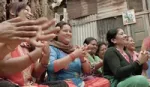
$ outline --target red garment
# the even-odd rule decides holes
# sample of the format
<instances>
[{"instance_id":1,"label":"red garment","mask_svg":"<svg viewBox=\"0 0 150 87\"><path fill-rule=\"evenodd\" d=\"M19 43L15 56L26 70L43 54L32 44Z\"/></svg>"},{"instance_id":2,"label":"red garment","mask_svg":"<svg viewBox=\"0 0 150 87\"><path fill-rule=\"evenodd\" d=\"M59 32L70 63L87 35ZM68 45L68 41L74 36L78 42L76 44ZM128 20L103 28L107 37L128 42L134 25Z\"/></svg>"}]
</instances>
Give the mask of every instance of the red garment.
<instances>
[{"instance_id":1,"label":"red garment","mask_svg":"<svg viewBox=\"0 0 150 87\"><path fill-rule=\"evenodd\" d=\"M31 64L30 66L25 69L21 72L16 73L12 75L7 76L6 78L12 82L18 84L20 86L24 87L31 86L31 85L35 87L49 87L45 85L39 85L35 83L35 79L33 79L32 75L31 75L33 67ZM12 52L11 53L12 58L17 58L26 54L27 53L28 53L27 49L25 48L23 48L19 46Z\"/></svg>"},{"instance_id":2,"label":"red garment","mask_svg":"<svg viewBox=\"0 0 150 87\"><path fill-rule=\"evenodd\" d=\"M7 80L8 79L13 82L16 83L21 86L25 85L25 79L27 78L24 78L23 73L24 72L18 72L18 73L11 75L7 76ZM11 51L11 57L13 58L17 58L25 54L25 53L19 45L12 53ZM32 79L31 75L31 70L32 72L31 67L31 66L27 69L29 69L28 72L25 73L30 73L30 75L28 75L29 78L27 79ZM21 49L22 52L20 52ZM26 68L25 71L27 71ZM16 66L16 68L17 68L17 67Z\"/></svg>"},{"instance_id":3,"label":"red garment","mask_svg":"<svg viewBox=\"0 0 150 87\"><path fill-rule=\"evenodd\" d=\"M105 79L106 78L93 77L94 78L89 79L85 81L84 80L85 86L83 87L110 87L110 83L109 80ZM66 81L66 83L67 83L69 87L76 87L72 81Z\"/></svg>"},{"instance_id":4,"label":"red garment","mask_svg":"<svg viewBox=\"0 0 150 87\"><path fill-rule=\"evenodd\" d=\"M110 83L109 80L108 80L104 78L94 77L96 78L85 81L85 87L110 87Z\"/></svg>"}]
</instances>

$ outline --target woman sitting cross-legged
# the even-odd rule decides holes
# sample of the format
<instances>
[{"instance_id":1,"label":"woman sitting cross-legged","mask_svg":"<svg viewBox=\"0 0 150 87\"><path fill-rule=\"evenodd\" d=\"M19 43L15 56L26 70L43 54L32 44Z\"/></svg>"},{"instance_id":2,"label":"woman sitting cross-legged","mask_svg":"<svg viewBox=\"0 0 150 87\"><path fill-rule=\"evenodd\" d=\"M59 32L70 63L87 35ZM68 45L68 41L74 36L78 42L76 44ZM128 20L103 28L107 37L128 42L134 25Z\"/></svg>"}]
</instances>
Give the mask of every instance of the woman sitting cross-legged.
<instances>
[{"instance_id":1,"label":"woman sitting cross-legged","mask_svg":"<svg viewBox=\"0 0 150 87\"><path fill-rule=\"evenodd\" d=\"M140 52L138 57L136 61L133 60L124 50L124 48L127 42L126 37L127 36L121 28L116 28L118 29L110 29L107 33L108 48L104 56L104 64L103 68L104 72L104 77L108 78L111 84L111 87L148 87L149 84L147 80L144 76L141 75L142 71L142 67L145 62L147 61L148 57L148 52L146 51L142 51Z\"/></svg>"},{"instance_id":2,"label":"woman sitting cross-legged","mask_svg":"<svg viewBox=\"0 0 150 87\"><path fill-rule=\"evenodd\" d=\"M83 81L83 79L81 77L82 74L89 74L91 71L91 67L87 58L86 59L87 50L87 46L83 47L78 47L74 49L70 42L71 42L72 36L72 32L71 25L65 22L61 21L56 26L56 27L60 27L60 31L59 31L57 36L54 41L51 41L50 44L50 49L51 53L50 56L50 60L48 68L48 78L50 81L57 80L63 80L67 82L69 86L70 87L99 87L104 83L95 83L97 84L93 83L100 80L98 78L94 79L96 78L90 80L91 82L91 84L87 84L87 81Z\"/></svg>"}]
</instances>

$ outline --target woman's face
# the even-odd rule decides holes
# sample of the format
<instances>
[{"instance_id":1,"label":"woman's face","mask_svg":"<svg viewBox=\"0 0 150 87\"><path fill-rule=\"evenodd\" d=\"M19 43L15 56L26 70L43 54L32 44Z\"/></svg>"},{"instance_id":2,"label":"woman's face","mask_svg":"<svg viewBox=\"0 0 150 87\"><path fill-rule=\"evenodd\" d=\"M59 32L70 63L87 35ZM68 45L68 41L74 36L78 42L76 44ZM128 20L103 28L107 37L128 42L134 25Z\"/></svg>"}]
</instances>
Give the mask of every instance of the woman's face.
<instances>
[{"instance_id":1,"label":"woman's face","mask_svg":"<svg viewBox=\"0 0 150 87\"><path fill-rule=\"evenodd\" d=\"M26 20L28 19L32 19L30 18L34 15L31 13L31 8L28 6L26 6L26 8L21 10L18 14L18 16Z\"/></svg>"},{"instance_id":2,"label":"woman's face","mask_svg":"<svg viewBox=\"0 0 150 87\"><path fill-rule=\"evenodd\" d=\"M58 41L59 41L65 44L69 44L71 42L72 36L72 30L70 26L66 24L67 25L63 25L62 30L61 28L58 34Z\"/></svg>"},{"instance_id":3,"label":"woman's face","mask_svg":"<svg viewBox=\"0 0 150 87\"><path fill-rule=\"evenodd\" d=\"M135 43L132 37L128 37L128 42L127 46L126 46L128 50L134 51L135 49Z\"/></svg>"},{"instance_id":4,"label":"woman's face","mask_svg":"<svg viewBox=\"0 0 150 87\"><path fill-rule=\"evenodd\" d=\"M120 45L125 46L127 42L126 38L127 36L122 29L118 29L117 35L116 35L115 39L112 39L112 42L117 45Z\"/></svg>"},{"instance_id":5,"label":"woman's face","mask_svg":"<svg viewBox=\"0 0 150 87\"><path fill-rule=\"evenodd\" d=\"M101 45L99 49L98 56L101 58L103 58L105 53L107 49L107 47L104 43L103 45Z\"/></svg>"},{"instance_id":6,"label":"woman's face","mask_svg":"<svg viewBox=\"0 0 150 87\"><path fill-rule=\"evenodd\" d=\"M96 54L97 48L98 50L97 45L97 41L96 40L92 40L88 45L88 49L89 49L91 54Z\"/></svg>"}]
</instances>

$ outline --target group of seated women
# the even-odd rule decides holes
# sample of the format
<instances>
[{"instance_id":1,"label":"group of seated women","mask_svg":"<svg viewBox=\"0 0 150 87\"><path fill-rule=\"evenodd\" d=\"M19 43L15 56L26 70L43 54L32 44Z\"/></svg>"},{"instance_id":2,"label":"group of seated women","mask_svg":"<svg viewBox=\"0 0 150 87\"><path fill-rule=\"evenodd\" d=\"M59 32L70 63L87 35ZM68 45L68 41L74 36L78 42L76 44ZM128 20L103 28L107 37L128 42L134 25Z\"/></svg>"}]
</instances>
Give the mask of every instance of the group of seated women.
<instances>
[{"instance_id":1,"label":"group of seated women","mask_svg":"<svg viewBox=\"0 0 150 87\"><path fill-rule=\"evenodd\" d=\"M30 8L26 3L22 2L18 2L9 4L9 20L5 21L0 24L0 47L1 51L0 60L0 87L149 87L149 82L145 76L145 72L148 68L147 62L149 57L148 48L148 40L144 40L141 51L139 53L135 51L135 44L133 38L129 36L127 36L121 28L114 29L110 29L107 33L107 39L108 45L103 42L98 42L95 38L91 37L87 37L84 41L82 46L74 46L71 44L72 38L72 28L70 24L66 22L61 21L55 25L56 28L52 30L48 29L50 27L54 24L54 20L49 21L49 20L45 18L41 18L36 20L31 20L33 15ZM20 18L14 18L18 16ZM7 25L4 28L3 25Z\"/></svg>"}]
</instances>

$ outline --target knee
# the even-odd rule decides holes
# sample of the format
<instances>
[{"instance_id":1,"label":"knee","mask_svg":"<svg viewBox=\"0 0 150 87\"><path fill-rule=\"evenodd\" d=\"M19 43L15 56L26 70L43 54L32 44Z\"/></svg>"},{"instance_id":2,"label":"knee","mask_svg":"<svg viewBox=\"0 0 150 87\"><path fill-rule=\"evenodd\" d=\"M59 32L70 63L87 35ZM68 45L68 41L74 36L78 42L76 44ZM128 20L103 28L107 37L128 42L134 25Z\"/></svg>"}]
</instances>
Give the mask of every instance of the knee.
<instances>
[{"instance_id":1,"label":"knee","mask_svg":"<svg viewBox=\"0 0 150 87\"><path fill-rule=\"evenodd\" d=\"M123 81L118 83L117 87L125 87L123 86L128 87L132 87L130 86L139 87L148 87L149 85L148 81L145 77L141 75L136 75L138 76L135 76L128 78L127 79Z\"/></svg>"},{"instance_id":2,"label":"knee","mask_svg":"<svg viewBox=\"0 0 150 87\"><path fill-rule=\"evenodd\" d=\"M134 78L133 82L137 84L148 84L148 81L144 76L140 75L136 75L138 76L134 76Z\"/></svg>"},{"instance_id":3,"label":"knee","mask_svg":"<svg viewBox=\"0 0 150 87\"><path fill-rule=\"evenodd\" d=\"M138 76L133 76L133 78L131 82L133 83L130 83L140 87L148 87L149 85L148 81L145 77L141 75L136 75ZM131 78L132 78L132 77L131 76Z\"/></svg>"}]
</instances>

